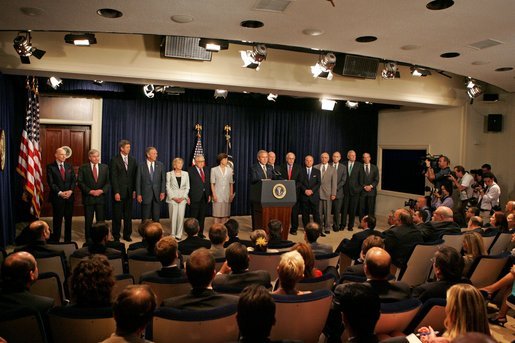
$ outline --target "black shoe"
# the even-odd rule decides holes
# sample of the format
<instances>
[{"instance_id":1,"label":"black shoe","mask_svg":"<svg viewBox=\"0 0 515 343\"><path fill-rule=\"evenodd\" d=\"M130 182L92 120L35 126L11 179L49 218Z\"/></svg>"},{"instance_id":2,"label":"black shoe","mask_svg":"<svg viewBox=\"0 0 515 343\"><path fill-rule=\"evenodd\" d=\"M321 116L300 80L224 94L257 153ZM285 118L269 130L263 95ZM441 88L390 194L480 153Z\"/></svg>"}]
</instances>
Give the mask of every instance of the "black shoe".
<instances>
[{"instance_id":1,"label":"black shoe","mask_svg":"<svg viewBox=\"0 0 515 343\"><path fill-rule=\"evenodd\" d=\"M198 236L199 237L204 239L207 237L203 234L199 233Z\"/></svg>"},{"instance_id":2,"label":"black shoe","mask_svg":"<svg viewBox=\"0 0 515 343\"><path fill-rule=\"evenodd\" d=\"M354 228L350 227L349 226L348 231L353 231L353 229Z\"/></svg>"},{"instance_id":3,"label":"black shoe","mask_svg":"<svg viewBox=\"0 0 515 343\"><path fill-rule=\"evenodd\" d=\"M320 233L320 237L326 237L326 234L322 233Z\"/></svg>"},{"instance_id":4,"label":"black shoe","mask_svg":"<svg viewBox=\"0 0 515 343\"><path fill-rule=\"evenodd\" d=\"M291 230L288 232L292 235L297 235L297 231L295 230Z\"/></svg>"},{"instance_id":5,"label":"black shoe","mask_svg":"<svg viewBox=\"0 0 515 343\"><path fill-rule=\"evenodd\" d=\"M330 234L330 230L325 230L324 233L326 234Z\"/></svg>"},{"instance_id":6,"label":"black shoe","mask_svg":"<svg viewBox=\"0 0 515 343\"><path fill-rule=\"evenodd\" d=\"M336 227L333 227L333 231L336 232L340 231L340 228Z\"/></svg>"},{"instance_id":7,"label":"black shoe","mask_svg":"<svg viewBox=\"0 0 515 343\"><path fill-rule=\"evenodd\" d=\"M132 242L132 240L130 236L128 237L124 237L123 239L128 242Z\"/></svg>"},{"instance_id":8,"label":"black shoe","mask_svg":"<svg viewBox=\"0 0 515 343\"><path fill-rule=\"evenodd\" d=\"M506 317L497 317L495 318L491 318L487 320L492 324L504 327L507 322L507 321Z\"/></svg>"},{"instance_id":9,"label":"black shoe","mask_svg":"<svg viewBox=\"0 0 515 343\"><path fill-rule=\"evenodd\" d=\"M120 238L113 238L113 242L120 242Z\"/></svg>"}]
</instances>

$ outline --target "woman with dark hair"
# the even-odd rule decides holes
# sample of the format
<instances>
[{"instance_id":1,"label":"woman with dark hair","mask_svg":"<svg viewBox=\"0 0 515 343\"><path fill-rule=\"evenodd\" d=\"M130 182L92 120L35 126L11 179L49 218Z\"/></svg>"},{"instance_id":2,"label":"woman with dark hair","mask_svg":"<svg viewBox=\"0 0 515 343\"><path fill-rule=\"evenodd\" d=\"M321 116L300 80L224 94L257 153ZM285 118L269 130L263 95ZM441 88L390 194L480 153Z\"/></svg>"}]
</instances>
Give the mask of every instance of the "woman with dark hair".
<instances>
[{"instance_id":1,"label":"woman with dark hair","mask_svg":"<svg viewBox=\"0 0 515 343\"><path fill-rule=\"evenodd\" d=\"M505 214L501 211L495 211L490 218L490 223L491 227L486 230L487 231L496 230L502 233L506 233L509 231L508 226L508 222Z\"/></svg>"},{"instance_id":2,"label":"woman with dark hair","mask_svg":"<svg viewBox=\"0 0 515 343\"><path fill-rule=\"evenodd\" d=\"M304 271L304 278L314 278L322 276L324 274L320 270L314 267L315 263L315 257L313 252L311 248L308 244L304 243L296 243L291 249L291 251L298 251L303 258L305 266Z\"/></svg>"},{"instance_id":3,"label":"woman with dark hair","mask_svg":"<svg viewBox=\"0 0 515 343\"><path fill-rule=\"evenodd\" d=\"M215 223L223 223L229 220L231 204L234 198L234 194L233 187L234 183L233 176L233 169L228 164L228 155L224 153L220 153L217 157L218 166L211 169L211 174L210 178L213 206L213 216L215 220Z\"/></svg>"},{"instance_id":4,"label":"woman with dark hair","mask_svg":"<svg viewBox=\"0 0 515 343\"><path fill-rule=\"evenodd\" d=\"M96 254L87 259L80 261L73 271L71 278L71 284L72 304L78 307L86 307L90 308L107 307L111 306L111 293L115 282L113 276L113 269L105 256Z\"/></svg>"},{"instance_id":5,"label":"woman with dark hair","mask_svg":"<svg viewBox=\"0 0 515 343\"><path fill-rule=\"evenodd\" d=\"M441 206L445 206L452 209L454 207L454 203L452 197L452 186L445 183L444 183L440 186L439 192L435 192L433 196L432 205L435 209Z\"/></svg>"}]
</instances>

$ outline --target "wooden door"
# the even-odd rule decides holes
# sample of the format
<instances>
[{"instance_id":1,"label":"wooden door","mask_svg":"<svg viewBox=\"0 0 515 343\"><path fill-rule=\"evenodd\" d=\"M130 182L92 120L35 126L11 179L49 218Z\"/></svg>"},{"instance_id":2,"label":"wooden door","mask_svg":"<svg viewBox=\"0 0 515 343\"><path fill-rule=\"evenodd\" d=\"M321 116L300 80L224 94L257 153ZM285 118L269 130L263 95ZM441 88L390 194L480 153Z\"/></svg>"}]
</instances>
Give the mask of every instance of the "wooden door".
<instances>
[{"instance_id":1,"label":"wooden door","mask_svg":"<svg viewBox=\"0 0 515 343\"><path fill-rule=\"evenodd\" d=\"M49 199L49 188L46 178L46 165L55 161L55 150L60 147L65 146L69 146L72 150L72 156L66 161L73 166L75 174L78 175L78 169L82 164L87 162L88 158L88 153L91 143L91 126L57 125L46 124L41 126L40 131L40 145L42 149L42 161L41 163L43 171L44 191L44 202L42 208L42 217L52 216L52 208ZM73 216L83 216L82 195L77 185L74 190L75 195Z\"/></svg>"}]
</instances>

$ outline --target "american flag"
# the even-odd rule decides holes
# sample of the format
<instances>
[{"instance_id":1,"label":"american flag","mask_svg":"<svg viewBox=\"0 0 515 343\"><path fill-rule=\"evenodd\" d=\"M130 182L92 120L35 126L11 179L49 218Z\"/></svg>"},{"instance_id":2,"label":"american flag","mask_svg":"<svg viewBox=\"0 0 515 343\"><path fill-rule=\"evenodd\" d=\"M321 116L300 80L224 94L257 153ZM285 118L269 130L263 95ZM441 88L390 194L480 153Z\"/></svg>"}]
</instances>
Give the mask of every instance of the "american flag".
<instances>
[{"instance_id":1,"label":"american flag","mask_svg":"<svg viewBox=\"0 0 515 343\"><path fill-rule=\"evenodd\" d=\"M37 79L33 77L27 77L26 85L28 98L25 127L22 133L18 162L17 171L24 179L24 189L33 196L31 200L32 204L31 210L33 215L39 218L40 214L43 197L42 170L41 165L41 156L39 143L40 139L39 95Z\"/></svg>"},{"instance_id":2,"label":"american flag","mask_svg":"<svg viewBox=\"0 0 515 343\"><path fill-rule=\"evenodd\" d=\"M197 142L194 150L192 162L192 165L195 165L195 157L201 155L205 156L204 155L204 153L203 149L200 135L197 135Z\"/></svg>"}]
</instances>

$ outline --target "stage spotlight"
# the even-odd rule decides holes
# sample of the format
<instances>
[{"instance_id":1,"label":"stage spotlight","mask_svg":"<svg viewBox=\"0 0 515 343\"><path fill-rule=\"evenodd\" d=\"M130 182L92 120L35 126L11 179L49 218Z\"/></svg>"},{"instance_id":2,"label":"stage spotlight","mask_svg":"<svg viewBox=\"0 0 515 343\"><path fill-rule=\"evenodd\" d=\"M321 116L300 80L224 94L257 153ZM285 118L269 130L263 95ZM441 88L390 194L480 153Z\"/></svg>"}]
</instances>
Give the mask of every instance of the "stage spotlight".
<instances>
[{"instance_id":1,"label":"stage spotlight","mask_svg":"<svg viewBox=\"0 0 515 343\"><path fill-rule=\"evenodd\" d=\"M225 99L227 98L228 92L227 90L221 89L215 89L214 94L214 98L216 99L221 97Z\"/></svg>"},{"instance_id":2,"label":"stage spotlight","mask_svg":"<svg viewBox=\"0 0 515 343\"><path fill-rule=\"evenodd\" d=\"M333 111L336 104L336 101L327 99L321 99L320 102L321 102L321 106L322 110L326 110Z\"/></svg>"},{"instance_id":3,"label":"stage spotlight","mask_svg":"<svg viewBox=\"0 0 515 343\"><path fill-rule=\"evenodd\" d=\"M93 80L93 83L97 85L102 86L104 82L103 80Z\"/></svg>"},{"instance_id":4,"label":"stage spotlight","mask_svg":"<svg viewBox=\"0 0 515 343\"><path fill-rule=\"evenodd\" d=\"M48 85L54 89L55 90L61 86L63 82L62 79L54 76L51 76L47 81L47 85Z\"/></svg>"},{"instance_id":5,"label":"stage spotlight","mask_svg":"<svg viewBox=\"0 0 515 343\"><path fill-rule=\"evenodd\" d=\"M320 77L321 78L325 78L328 80L332 80L333 76L332 71L336 63L336 55L331 52L325 54L321 54L316 64L311 67L311 72L314 78Z\"/></svg>"},{"instance_id":6,"label":"stage spotlight","mask_svg":"<svg viewBox=\"0 0 515 343\"><path fill-rule=\"evenodd\" d=\"M269 93L267 97L267 100L275 102L278 96L278 94Z\"/></svg>"},{"instance_id":7,"label":"stage spotlight","mask_svg":"<svg viewBox=\"0 0 515 343\"><path fill-rule=\"evenodd\" d=\"M258 71L261 63L266 59L267 53L267 47L263 44L258 44L253 47L253 50L243 50L239 52L244 63L242 67L254 69Z\"/></svg>"},{"instance_id":8,"label":"stage spotlight","mask_svg":"<svg viewBox=\"0 0 515 343\"><path fill-rule=\"evenodd\" d=\"M39 59L41 59L46 52L47 51L40 50L32 46L31 41L31 35L29 31L19 32L13 41L13 46L16 51L20 57L21 63L26 64L30 64L29 56L33 56Z\"/></svg>"},{"instance_id":9,"label":"stage spotlight","mask_svg":"<svg viewBox=\"0 0 515 343\"><path fill-rule=\"evenodd\" d=\"M73 34L69 33L71 34L66 34L64 38L65 42L69 44L73 44L77 46L89 46L92 44L96 44L97 42L95 35L93 33Z\"/></svg>"},{"instance_id":10,"label":"stage spotlight","mask_svg":"<svg viewBox=\"0 0 515 343\"><path fill-rule=\"evenodd\" d=\"M350 101L346 101L345 105L350 109L357 109L359 106L359 102Z\"/></svg>"},{"instance_id":11,"label":"stage spotlight","mask_svg":"<svg viewBox=\"0 0 515 343\"><path fill-rule=\"evenodd\" d=\"M411 75L417 77L425 77L432 74L431 73L429 70L422 68L413 66L409 69L411 70Z\"/></svg>"},{"instance_id":12,"label":"stage spotlight","mask_svg":"<svg viewBox=\"0 0 515 343\"><path fill-rule=\"evenodd\" d=\"M391 61L387 61L389 62L384 62L384 67L381 74L383 79L393 80L394 79L400 76L398 69L397 62Z\"/></svg>"},{"instance_id":13,"label":"stage spotlight","mask_svg":"<svg viewBox=\"0 0 515 343\"><path fill-rule=\"evenodd\" d=\"M149 98L153 98L155 94L154 93L155 88L153 84L148 84L144 86L143 87L143 91L146 97Z\"/></svg>"},{"instance_id":14,"label":"stage spotlight","mask_svg":"<svg viewBox=\"0 0 515 343\"><path fill-rule=\"evenodd\" d=\"M483 90L480 85L477 84L476 81L469 77L467 80L466 84L467 90L467 95L469 96L470 100L470 104L472 104L474 99L482 94L483 94Z\"/></svg>"},{"instance_id":15,"label":"stage spotlight","mask_svg":"<svg viewBox=\"0 0 515 343\"><path fill-rule=\"evenodd\" d=\"M228 49L229 44L227 41L214 39L207 39L203 38L199 40L199 46L204 48L206 50L212 52L217 52L221 50L225 50Z\"/></svg>"}]
</instances>

